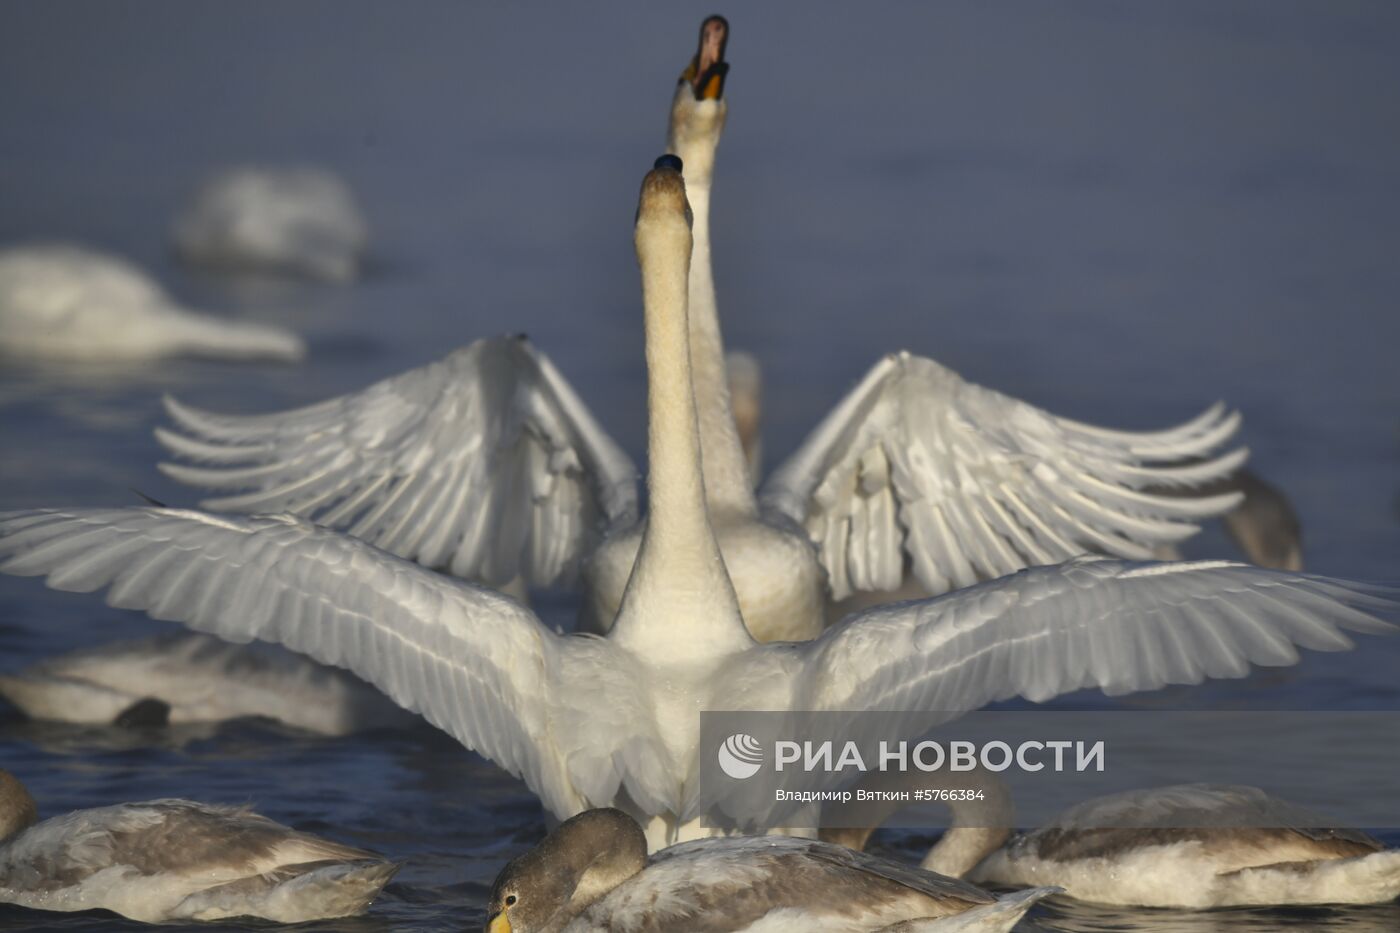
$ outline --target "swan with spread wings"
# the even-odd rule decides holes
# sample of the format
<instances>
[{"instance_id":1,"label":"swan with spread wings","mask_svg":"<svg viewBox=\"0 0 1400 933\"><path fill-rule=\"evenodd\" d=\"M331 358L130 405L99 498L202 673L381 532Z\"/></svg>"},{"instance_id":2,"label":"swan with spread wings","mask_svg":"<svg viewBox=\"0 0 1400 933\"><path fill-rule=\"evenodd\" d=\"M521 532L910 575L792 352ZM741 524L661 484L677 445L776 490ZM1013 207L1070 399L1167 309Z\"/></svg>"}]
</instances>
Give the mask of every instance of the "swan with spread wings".
<instances>
[{"instance_id":1,"label":"swan with spread wings","mask_svg":"<svg viewBox=\"0 0 1400 933\"><path fill-rule=\"evenodd\" d=\"M908 567L929 595L1092 551L1137 560L1196 532L1196 521L1222 513L1238 502L1239 495L1161 495L1145 487L1189 487L1230 473L1245 459L1244 449L1210 456L1235 431L1239 416L1217 405L1181 427L1149 434L1111 431L1068 420L967 381L931 359L901 352L882 359L756 494L734 423L710 261L709 208L715 155L727 112L725 51L730 27L720 16L703 22L699 49L679 82L672 105L667 149L682 158L694 225L689 324L690 353L710 518L749 629L759 640L810 639L824 628L827 600L898 587ZM344 396L294 411L250 416L211 414L168 399L177 430L158 430L160 441L182 461L161 466L182 483L228 493L203 501L207 509L240 513L286 511L341 530L411 560L486 585L556 586L583 576L585 629L603 632L616 616L643 536L635 465L608 436L545 355L521 339L480 340L436 362Z\"/></svg>"},{"instance_id":2,"label":"swan with spread wings","mask_svg":"<svg viewBox=\"0 0 1400 933\"><path fill-rule=\"evenodd\" d=\"M557 633L513 599L409 562L361 540L290 515L230 516L158 507L37 510L0 515L0 572L44 576L54 589L108 592L106 601L237 641L270 640L356 673L524 781L557 818L600 806L619 806L642 821L653 848L708 831L696 821L715 801L698 783L700 710L865 710L960 711L1019 695L1037 701L1089 686L1116 693L1246 674L1251 664L1296 664L1299 647L1337 651L1352 647L1346 631L1387 633L1396 602L1360 584L1220 562L1172 565L1085 558L1021 572L929 600L871 610L802 643L758 644L747 629L707 510L687 335L687 278L691 241L684 185L674 157L663 157L644 181L634 236L642 272L649 399L649 518L621 606L606 637Z\"/></svg>"}]
</instances>

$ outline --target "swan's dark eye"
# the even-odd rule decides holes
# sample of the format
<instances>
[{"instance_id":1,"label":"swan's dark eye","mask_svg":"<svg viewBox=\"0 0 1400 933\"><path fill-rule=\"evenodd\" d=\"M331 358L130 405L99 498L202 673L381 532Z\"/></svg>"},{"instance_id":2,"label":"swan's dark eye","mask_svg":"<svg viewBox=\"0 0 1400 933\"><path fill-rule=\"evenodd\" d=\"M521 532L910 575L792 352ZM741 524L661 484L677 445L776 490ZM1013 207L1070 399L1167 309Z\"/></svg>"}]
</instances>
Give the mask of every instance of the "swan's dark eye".
<instances>
[{"instance_id":1,"label":"swan's dark eye","mask_svg":"<svg viewBox=\"0 0 1400 933\"><path fill-rule=\"evenodd\" d=\"M654 163L654 169L669 168L679 173L683 172L683 165L682 161L678 156L671 154L665 154L656 159Z\"/></svg>"},{"instance_id":2,"label":"swan's dark eye","mask_svg":"<svg viewBox=\"0 0 1400 933\"><path fill-rule=\"evenodd\" d=\"M511 894L505 898L504 902L507 907L512 906L517 902L517 895Z\"/></svg>"}]
</instances>

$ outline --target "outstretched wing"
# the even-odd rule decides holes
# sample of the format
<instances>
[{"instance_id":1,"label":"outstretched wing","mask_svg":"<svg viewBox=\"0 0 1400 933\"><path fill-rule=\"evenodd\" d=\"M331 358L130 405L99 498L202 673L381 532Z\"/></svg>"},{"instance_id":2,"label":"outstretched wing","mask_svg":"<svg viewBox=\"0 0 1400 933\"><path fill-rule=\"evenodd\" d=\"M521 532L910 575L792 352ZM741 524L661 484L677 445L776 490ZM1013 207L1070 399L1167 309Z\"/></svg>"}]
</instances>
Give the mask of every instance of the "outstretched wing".
<instances>
[{"instance_id":1,"label":"outstretched wing","mask_svg":"<svg viewBox=\"0 0 1400 933\"><path fill-rule=\"evenodd\" d=\"M253 638L280 643L324 663L347 668L527 783L551 811L563 818L587 806L609 803L623 782L636 800L654 801L670 792L648 711L635 686L641 681L628 658L604 640L552 634L527 609L505 596L431 572L357 540L290 516L221 517L193 511L158 508L45 510L0 514L0 573L44 576L55 589L88 592L108 587L107 602L243 643Z\"/></svg>"},{"instance_id":2,"label":"outstretched wing","mask_svg":"<svg viewBox=\"0 0 1400 933\"><path fill-rule=\"evenodd\" d=\"M191 463L162 463L161 470L181 482L206 489L242 492L204 501L204 507L223 512L290 512L359 537L395 554L467 579L499 587L518 577L537 587L568 582L607 524L628 521L637 514L637 474L631 461L607 436L549 361L521 338L480 339L437 362L310 407L266 415L221 415L199 411L167 398L165 404L179 431L157 429L157 437L172 454Z\"/></svg>"},{"instance_id":3,"label":"outstretched wing","mask_svg":"<svg viewBox=\"0 0 1400 933\"><path fill-rule=\"evenodd\" d=\"M1275 571L1233 562L1159 563L1083 556L1061 565L1037 568L926 600L882 606L849 617L810 642L763 645L727 670L716 694L728 698L730 709L790 710L796 718L784 726L786 736L814 729L825 735L863 742L917 740L936 727L996 701L1018 697L1040 702L1080 689L1096 688L1113 695L1247 675L1252 665L1281 666L1299 662L1299 647L1328 652L1353 648L1348 632L1394 634L1400 615L1400 591L1341 580ZM744 825L789 825L798 804L737 797L732 784L710 784L697 812L722 800L725 814L743 804ZM829 790L844 782L841 772L813 770L786 779L786 789ZM874 733L870 713L881 713ZM804 725L805 712L819 714Z\"/></svg>"},{"instance_id":4,"label":"outstretched wing","mask_svg":"<svg viewBox=\"0 0 1400 933\"><path fill-rule=\"evenodd\" d=\"M1035 565L1053 564L1090 551L1147 560L1157 544L1179 541L1198 530L1192 521L1220 514L1240 502L1237 494L1191 497L1164 496L1141 491L1148 486L1193 486L1226 475L1244 462L1244 448L1214 459L1202 459L1235 432L1240 418L1217 405L1186 425L1153 434L1111 431L1059 418L1025 403L970 383L932 360L903 353L882 359L761 488L762 502L808 528L829 574L834 599L856 590L893 590L902 583L907 559L921 584L934 595Z\"/></svg>"},{"instance_id":5,"label":"outstretched wing","mask_svg":"<svg viewBox=\"0 0 1400 933\"><path fill-rule=\"evenodd\" d=\"M1077 689L1096 687L1111 695L1246 675L1251 665L1280 666L1298 662L1298 646L1327 652L1353 648L1346 631L1386 634L1397 630L1386 618L1400 617L1395 591L1332 578L1274 571L1233 562L1153 563L1082 557L1057 566L1035 568L929 600L881 607L855 615L814 641L797 647L801 660L793 709L821 710L968 711L1017 696L1040 702Z\"/></svg>"}]
</instances>

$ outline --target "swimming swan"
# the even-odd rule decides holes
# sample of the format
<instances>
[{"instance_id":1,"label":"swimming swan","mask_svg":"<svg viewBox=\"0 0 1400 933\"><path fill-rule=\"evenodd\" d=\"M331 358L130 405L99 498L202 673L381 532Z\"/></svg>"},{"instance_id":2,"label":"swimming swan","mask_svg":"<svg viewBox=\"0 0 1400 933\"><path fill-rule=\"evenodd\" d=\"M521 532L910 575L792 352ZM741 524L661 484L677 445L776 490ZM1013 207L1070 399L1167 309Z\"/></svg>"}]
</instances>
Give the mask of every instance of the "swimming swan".
<instances>
[{"instance_id":1,"label":"swimming swan","mask_svg":"<svg viewBox=\"0 0 1400 933\"><path fill-rule=\"evenodd\" d=\"M177 255L190 264L223 269L285 273L333 282L346 282L355 279L368 242L368 225L348 186L332 172L317 168L243 166L222 171L206 180L173 223L173 237Z\"/></svg>"},{"instance_id":2,"label":"swimming swan","mask_svg":"<svg viewBox=\"0 0 1400 933\"><path fill-rule=\"evenodd\" d=\"M921 862L922 869L997 885L1055 885L1077 900L1124 906L1182 908L1390 902L1400 895L1400 850L1389 850L1364 832L1328 828L1325 820L1249 786L1196 783L1138 790L1098 797L1072 807L1041 828L1012 838L1013 810L1008 788L992 773L937 773L919 776L918 788L978 788L984 798L974 802L952 800L950 826ZM822 829L819 838L862 850L874 829ZM907 773L874 775L861 786L890 792L913 787ZM842 819L865 819L874 827L901 805L874 803Z\"/></svg>"},{"instance_id":3,"label":"swimming swan","mask_svg":"<svg viewBox=\"0 0 1400 933\"><path fill-rule=\"evenodd\" d=\"M894 587L903 577L907 559L926 592L936 594L1033 565L1054 563L1091 550L1137 559L1197 531L1193 521L1228 509L1238 495L1174 498L1140 492L1146 484L1190 487L1238 467L1246 451L1183 467L1229 439L1239 420L1218 405L1182 427L1155 433L1119 433L1063 419L964 380L932 360L901 352L882 359L755 496L735 427L709 270L708 219L710 172L724 116L724 20L706 19L700 50L676 89L669 136L695 200L695 272L686 285L696 313L688 324L709 517L750 630L760 640L807 639L822 631L827 598ZM642 538L636 467L601 428L547 358L521 339L481 340L434 363L311 407L268 415L234 416L206 413L166 399L178 431L156 430L161 443L189 464L161 464L166 475L193 486L244 493L205 499L204 508L233 512L288 511L352 534L408 559L496 588L520 577L530 586L555 586L584 575L584 629L604 632L618 613Z\"/></svg>"},{"instance_id":4,"label":"swimming swan","mask_svg":"<svg viewBox=\"0 0 1400 933\"><path fill-rule=\"evenodd\" d=\"M1365 832L1330 828L1319 818L1248 786L1187 784L1127 792L1093 799L1071 808L1045 827L1017 837L982 861L968 876L977 881L1002 884L1055 884L1077 899L1109 904L1154 907L1205 908L1257 905L1358 904L1391 902L1400 896L1400 850L1388 849Z\"/></svg>"},{"instance_id":5,"label":"swimming swan","mask_svg":"<svg viewBox=\"0 0 1400 933\"><path fill-rule=\"evenodd\" d=\"M0 675L0 695L32 719L97 724L155 725L218 721L253 716L271 718L300 729L327 735L342 735L363 729L404 725L413 719L370 686L340 670L321 666L306 658L271 646L234 645L203 634L184 632L94 646L44 660L15 673Z\"/></svg>"},{"instance_id":6,"label":"swimming swan","mask_svg":"<svg viewBox=\"0 0 1400 933\"><path fill-rule=\"evenodd\" d=\"M931 933L997 933L1010 930L1036 902L1058 890L1043 888L997 897L970 884L816 841L774 836L697 840L670 847L647 859L647 841L634 819L615 809L593 809L565 821L532 850L508 863L492 885L486 933L545 933L628 930L638 933L684 930L700 933L739 931L861 933L878 930L925 930Z\"/></svg>"},{"instance_id":7,"label":"swimming swan","mask_svg":"<svg viewBox=\"0 0 1400 933\"><path fill-rule=\"evenodd\" d=\"M642 273L649 400L649 522L617 618L605 637L560 634L514 600L400 559L359 539L289 515L237 517L166 508L33 510L0 516L0 573L46 576L50 587L84 592L110 587L106 601L238 641L260 637L351 670L524 781L561 820L591 807L617 806L641 820L654 847L708 831L692 822L717 806L716 789L698 785L700 710L907 710L926 728L929 710L958 712L1019 695L1039 702L1072 690L1097 686L1113 694L1247 674L1250 664L1296 664L1296 646L1341 651L1353 646L1343 631L1392 632L1375 614L1394 612L1397 604L1360 584L1270 571L1233 563L1149 564L1086 558L1025 571L923 602L874 609L801 644L758 644L748 632L707 514L687 345L686 280L690 243L683 181L669 156L644 180L634 235ZM782 826L757 812L759 827Z\"/></svg>"},{"instance_id":8,"label":"swimming swan","mask_svg":"<svg viewBox=\"0 0 1400 933\"><path fill-rule=\"evenodd\" d=\"M14 775L0 770L0 902L53 911L107 910L144 922L259 917L286 924L362 913L399 868L373 853L298 832L240 808L169 799L80 810L39 823L34 801Z\"/></svg>"},{"instance_id":9,"label":"swimming swan","mask_svg":"<svg viewBox=\"0 0 1400 933\"><path fill-rule=\"evenodd\" d=\"M189 355L236 359L300 360L306 351L300 338L282 328L197 314L176 305L153 280L122 260L70 245L14 247L0 252L0 353L26 357L77 360L136 360L175 355Z\"/></svg>"}]
</instances>

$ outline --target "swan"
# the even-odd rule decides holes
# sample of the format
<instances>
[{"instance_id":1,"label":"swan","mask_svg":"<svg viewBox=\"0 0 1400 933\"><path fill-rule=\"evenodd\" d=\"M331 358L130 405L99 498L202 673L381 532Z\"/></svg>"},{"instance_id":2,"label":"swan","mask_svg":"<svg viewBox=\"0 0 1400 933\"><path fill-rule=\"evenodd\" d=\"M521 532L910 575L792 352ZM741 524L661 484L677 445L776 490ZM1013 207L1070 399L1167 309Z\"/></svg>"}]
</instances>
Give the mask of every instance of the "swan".
<instances>
[{"instance_id":1,"label":"swan","mask_svg":"<svg viewBox=\"0 0 1400 933\"><path fill-rule=\"evenodd\" d=\"M0 353L28 357L77 360L139 360L172 355L190 355L236 359L300 360L306 352L301 339L287 330L269 325L220 319L182 309L151 279L123 260L70 244L22 246L0 251Z\"/></svg>"},{"instance_id":2,"label":"swan","mask_svg":"<svg viewBox=\"0 0 1400 933\"><path fill-rule=\"evenodd\" d=\"M32 719L94 724L154 725L211 722L251 716L267 717L304 730L327 735L345 735L362 729L406 726L413 718L374 689L343 671L318 665L302 656L269 646L234 645L206 635L185 632L99 645L41 661L13 674L0 675L0 695Z\"/></svg>"},{"instance_id":3,"label":"swan","mask_svg":"<svg viewBox=\"0 0 1400 933\"><path fill-rule=\"evenodd\" d=\"M922 869L993 885L1054 885L1077 900L1124 906L1201 909L1222 907L1385 903L1400 897L1400 850L1388 849L1369 835L1353 830L1328 828L1324 819L1249 786L1196 783L1135 790L1094 798L1074 806L1040 828L1011 838L1013 806L1005 785L988 771L919 775L919 787L976 788L985 796L976 802L951 799L952 824L921 862ZM862 851L872 834L872 828L823 828L819 838ZM885 790L908 789L910 775L889 773L866 782L866 786ZM899 804L872 804L863 815L873 828Z\"/></svg>"},{"instance_id":4,"label":"swan","mask_svg":"<svg viewBox=\"0 0 1400 933\"><path fill-rule=\"evenodd\" d=\"M332 282L346 282L355 279L368 242L368 225L348 186L332 172L312 167L244 166L222 170L205 181L174 221L172 232L176 253L189 264L214 268L285 273Z\"/></svg>"},{"instance_id":5,"label":"swan","mask_svg":"<svg viewBox=\"0 0 1400 933\"><path fill-rule=\"evenodd\" d=\"M54 589L92 591L108 587L107 602L237 641L266 639L354 672L525 782L552 816L563 819L592 807L617 806L642 821L653 848L712 832L698 821L716 808L720 788L699 785L701 710L896 710L928 729L928 711L965 711L1017 695L1038 701L1090 686L1115 694L1247 674L1250 664L1289 665L1300 660L1295 645L1324 651L1352 648L1345 631L1389 633L1396 602L1365 585L1222 562L1159 564L1081 557L1056 566L1034 568L920 603L883 607L848 620L809 642L765 644L751 638L708 517L687 338L687 271L691 245L683 182L673 157L662 157L642 185L634 237L642 273L648 389L649 518L617 618L604 637L557 633L516 600L402 559L354 537L288 514L237 516L161 507L42 509L0 515L0 573L44 576ZM752 822L771 829L779 815L759 812Z\"/></svg>"},{"instance_id":6,"label":"swan","mask_svg":"<svg viewBox=\"0 0 1400 933\"><path fill-rule=\"evenodd\" d=\"M1038 900L1057 892L1056 887L1028 890L998 898L972 885L821 842L777 836L695 840L667 848L647 859L647 840L633 818L615 809L592 809L565 821L529 852L507 863L494 882L488 908L487 933L555 933L594 931L759 931L806 933L813 931L927 930L931 933L999 933L1010 930Z\"/></svg>"},{"instance_id":7,"label":"swan","mask_svg":"<svg viewBox=\"0 0 1400 933\"><path fill-rule=\"evenodd\" d=\"M16 777L0 769L0 902L51 911L107 910L143 922L258 917L286 924L362 913L400 867L372 853L292 830L243 808L167 799L79 810L38 823L36 803Z\"/></svg>"},{"instance_id":8,"label":"swan","mask_svg":"<svg viewBox=\"0 0 1400 933\"><path fill-rule=\"evenodd\" d=\"M1048 825L1014 839L982 861L968 876L974 880L1002 884L1056 884L1079 900L1126 906L1194 908L1279 905L1384 903L1400 898L1400 850L1388 849L1367 834L1352 830L1327 828L1324 820L1250 786L1188 784L1124 792L1090 800L1067 810Z\"/></svg>"},{"instance_id":9,"label":"swan","mask_svg":"<svg viewBox=\"0 0 1400 933\"><path fill-rule=\"evenodd\" d=\"M672 103L669 149L681 159L694 220L693 273L688 282L690 351L710 519L750 631L761 641L811 639L825 627L825 603L857 591L890 589L904 577L906 563L929 594L1094 550L1138 560L1197 531L1193 521L1226 510L1239 496L1165 497L1139 491L1147 483L1179 487L1206 482L1243 462L1244 449L1185 467L1229 438L1239 419L1218 405L1180 428L1154 433L1121 433L1070 421L971 383L931 360L900 352L882 359L755 495L731 410L709 258L708 205L715 151L726 114L723 18L710 17L703 23L700 48L679 83ZM603 633L617 615L647 524L640 519L637 471L545 356L520 338L480 340L442 360L307 408L265 415L233 416L208 413L165 399L177 430L157 429L157 437L181 462L161 464L166 475L193 486L236 493L207 498L201 505L220 512L287 511L348 532L403 557L497 588L515 580L537 588L583 581L582 628Z\"/></svg>"}]
</instances>

